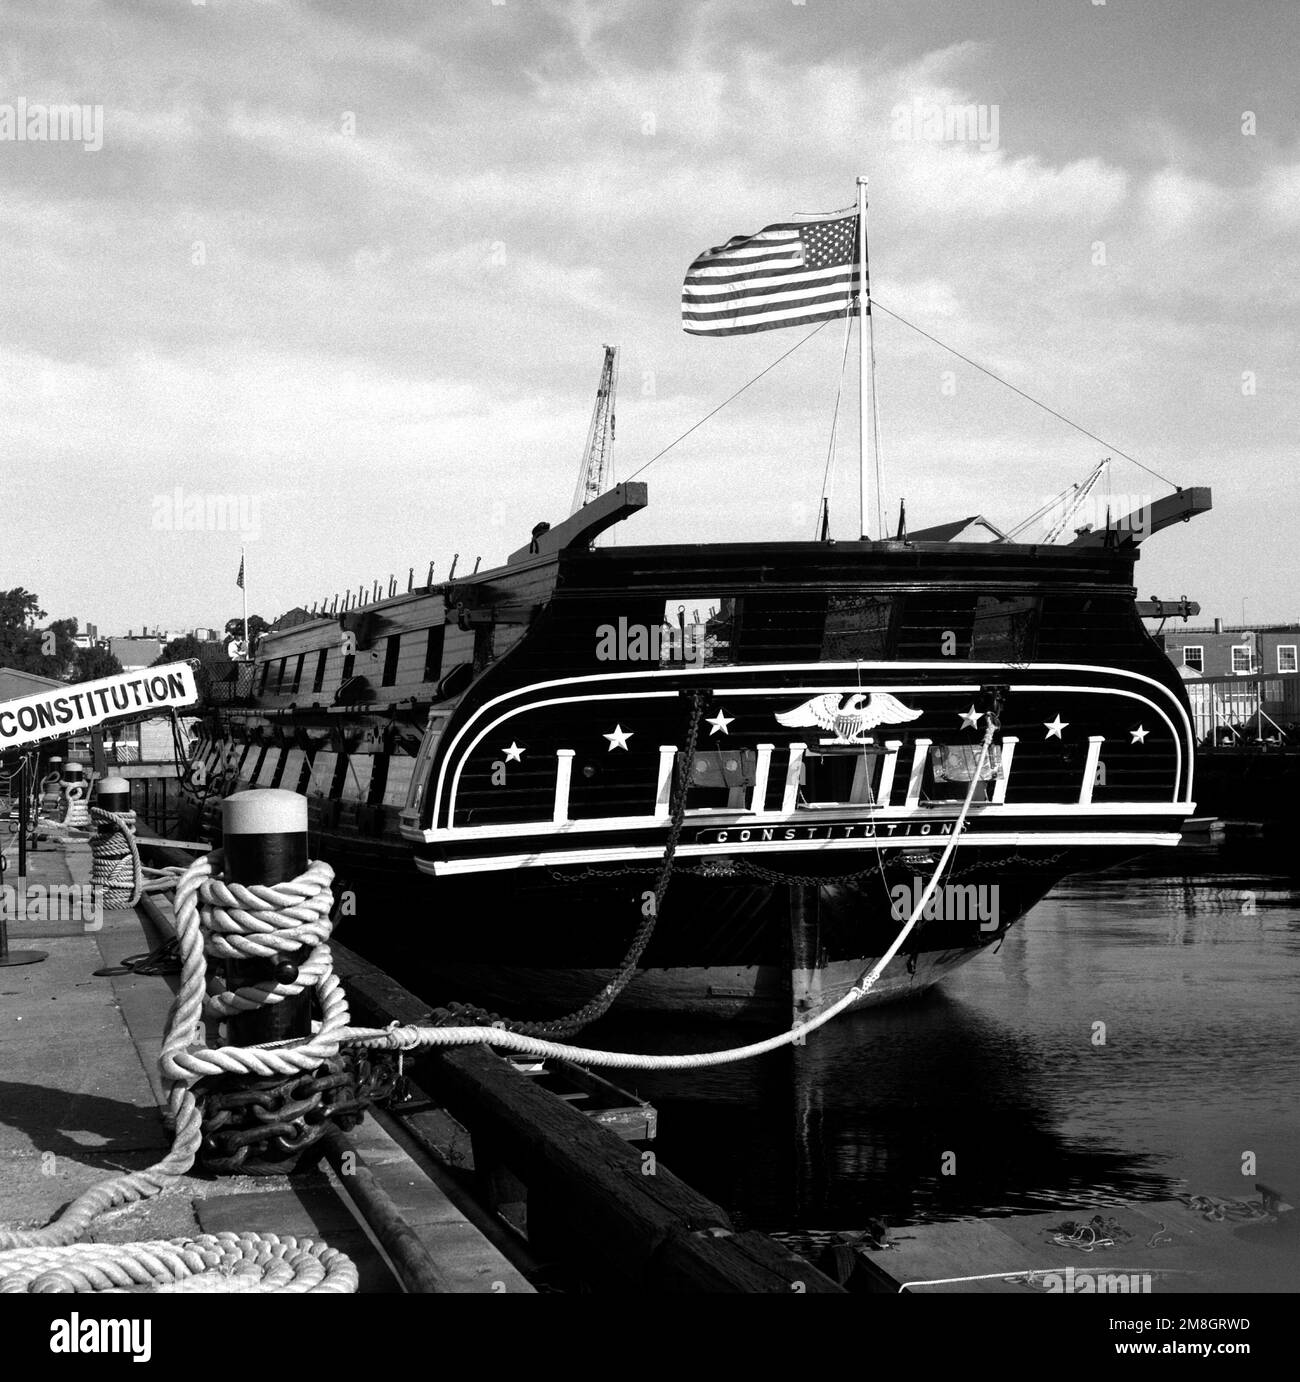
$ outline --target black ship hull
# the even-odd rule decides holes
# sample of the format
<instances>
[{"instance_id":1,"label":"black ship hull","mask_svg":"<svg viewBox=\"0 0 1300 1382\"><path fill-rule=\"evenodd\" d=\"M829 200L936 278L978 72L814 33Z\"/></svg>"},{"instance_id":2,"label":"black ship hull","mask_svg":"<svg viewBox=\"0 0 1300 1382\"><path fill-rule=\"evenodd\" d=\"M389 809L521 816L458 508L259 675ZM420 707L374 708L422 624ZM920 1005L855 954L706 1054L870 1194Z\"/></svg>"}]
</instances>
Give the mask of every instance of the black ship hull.
<instances>
[{"instance_id":1,"label":"black ship hull","mask_svg":"<svg viewBox=\"0 0 1300 1382\"><path fill-rule=\"evenodd\" d=\"M512 1016L550 1016L585 1003L619 969L675 841L665 904L619 1010L801 1019L838 998L892 943L950 843L956 843L935 904L866 1001L917 994L998 940L1062 875L1175 843L1194 802L1191 723L1181 682L1142 625L1134 603L1131 550L869 543L590 550L582 543L517 556L505 567L288 628L266 639L257 663L210 714L199 750L207 825L215 825L221 794L251 786L285 788L307 795L313 855L327 859L355 898L355 919L344 910L341 939L390 964L422 993L489 1003ZM694 630L670 611L708 602Z\"/></svg>"}]
</instances>

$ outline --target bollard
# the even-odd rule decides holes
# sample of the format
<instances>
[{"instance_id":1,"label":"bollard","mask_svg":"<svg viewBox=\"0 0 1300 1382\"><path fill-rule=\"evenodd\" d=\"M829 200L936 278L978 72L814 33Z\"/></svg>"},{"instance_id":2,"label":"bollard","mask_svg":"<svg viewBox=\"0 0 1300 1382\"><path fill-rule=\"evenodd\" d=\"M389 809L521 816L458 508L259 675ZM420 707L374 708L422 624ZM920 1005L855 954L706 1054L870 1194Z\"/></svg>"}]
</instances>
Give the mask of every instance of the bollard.
<instances>
[{"instance_id":1,"label":"bollard","mask_svg":"<svg viewBox=\"0 0 1300 1382\"><path fill-rule=\"evenodd\" d=\"M108 777L95 782L92 809L87 818L96 831L89 841L92 859L91 879L98 898L105 909L125 909L135 905L143 889L134 839L136 816L131 807L130 783L122 777Z\"/></svg>"},{"instance_id":2,"label":"bollard","mask_svg":"<svg viewBox=\"0 0 1300 1382\"><path fill-rule=\"evenodd\" d=\"M307 799L295 793L279 789L252 789L232 794L222 802L225 881L249 886L278 884L297 877L307 869ZM311 1029L311 996L310 991L229 1019L229 1042L244 1046L308 1036ZM230 990L275 979L290 983L310 951L305 946L293 955L274 960L225 961L225 980Z\"/></svg>"},{"instance_id":3,"label":"bollard","mask_svg":"<svg viewBox=\"0 0 1300 1382\"><path fill-rule=\"evenodd\" d=\"M67 826L80 828L89 825L88 798L90 784L85 764L75 761L68 761L64 766L60 787L63 800L62 821Z\"/></svg>"},{"instance_id":4,"label":"bollard","mask_svg":"<svg viewBox=\"0 0 1300 1382\"><path fill-rule=\"evenodd\" d=\"M130 784L126 779L119 777L106 777L96 783L94 805L102 810L118 813L127 813L132 811Z\"/></svg>"},{"instance_id":5,"label":"bollard","mask_svg":"<svg viewBox=\"0 0 1300 1382\"><path fill-rule=\"evenodd\" d=\"M9 903L8 895L0 896L0 968L22 966L43 961L47 958L48 952L30 949L12 950L9 945L7 924ZM25 896L25 883L27 872L25 841L29 826L28 811L29 795L27 782L24 778L19 798L19 836L18 887L14 896Z\"/></svg>"}]
</instances>

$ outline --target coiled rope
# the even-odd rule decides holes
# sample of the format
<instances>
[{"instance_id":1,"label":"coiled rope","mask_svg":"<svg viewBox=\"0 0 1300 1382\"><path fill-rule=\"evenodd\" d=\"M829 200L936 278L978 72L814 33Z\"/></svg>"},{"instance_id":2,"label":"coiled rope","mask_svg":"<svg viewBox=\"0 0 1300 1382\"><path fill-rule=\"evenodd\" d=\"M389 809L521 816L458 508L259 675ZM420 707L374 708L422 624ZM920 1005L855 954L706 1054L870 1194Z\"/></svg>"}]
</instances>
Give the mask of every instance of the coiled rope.
<instances>
[{"instance_id":1,"label":"coiled rope","mask_svg":"<svg viewBox=\"0 0 1300 1382\"><path fill-rule=\"evenodd\" d=\"M201 1141L201 1121L193 1084L207 1075L282 1076L315 1069L345 1045L406 1051L422 1047L480 1044L602 1067L642 1069L687 1069L734 1063L798 1042L864 998L915 928L956 848L987 761L997 719L990 713L978 762L952 833L923 892L890 947L839 1000L808 1021L765 1040L721 1051L681 1055L649 1055L575 1047L492 1026L355 1028L329 952L332 868L316 860L297 879L272 886L240 886L213 876L224 858L221 850L196 860L178 881L175 900L176 931L181 955L181 984L170 1012L159 1064L165 1085L173 1145L167 1156L149 1169L109 1179L80 1196L54 1224L34 1230L0 1231L0 1290L66 1290L125 1289L111 1273L144 1272L146 1280L166 1286L209 1273L210 1238L178 1240L165 1256L157 1243L116 1244L107 1256L102 1244L72 1244L106 1210L162 1193L190 1168ZM356 1291L357 1271L348 1258L305 1242L220 1234L241 1274L248 1269L252 1290ZM322 1015L311 1036L299 1040L248 1047L205 1045L202 1023L284 999L313 988ZM206 958L274 958L310 945L311 953L293 981L270 980L233 990L207 971ZM282 1284L281 1267L299 1247L326 1272L314 1285ZM278 1255L263 1245L294 1242L294 1248Z\"/></svg>"},{"instance_id":2,"label":"coiled rope","mask_svg":"<svg viewBox=\"0 0 1300 1382\"><path fill-rule=\"evenodd\" d=\"M76 1199L54 1223L38 1229L0 1231L0 1291L64 1291L117 1290L148 1281L160 1289L230 1289L269 1292L355 1292L357 1269L345 1255L309 1241L249 1234L205 1236L168 1243L84 1244L74 1242L106 1211L160 1194L190 1169L201 1142L201 1117L193 1085L206 1074L269 1075L313 1071L338 1049L338 1036L349 1018L340 985L328 964L332 869L314 862L300 878L279 885L246 887L212 877L222 858L220 850L195 862L179 879L175 901L177 936L182 958L181 983L169 1016L159 1063L167 1096L167 1120L174 1134L170 1153L152 1167L103 1181ZM324 1018L312 1037L269 1047L206 1047L203 1024L262 1003L277 1002L315 986ZM230 991L215 976L209 981L205 957L270 957L311 944L311 957L292 983L270 982ZM231 1280L239 1282L233 1287L212 1284Z\"/></svg>"},{"instance_id":3,"label":"coiled rope","mask_svg":"<svg viewBox=\"0 0 1300 1382\"><path fill-rule=\"evenodd\" d=\"M185 871L173 865L162 869L149 868L141 862L135 835L136 817L134 811L116 812L92 805L89 809L89 821L96 833L89 839L92 861L91 882L106 909L124 909L133 907L144 893L168 890L174 887Z\"/></svg>"}]
</instances>

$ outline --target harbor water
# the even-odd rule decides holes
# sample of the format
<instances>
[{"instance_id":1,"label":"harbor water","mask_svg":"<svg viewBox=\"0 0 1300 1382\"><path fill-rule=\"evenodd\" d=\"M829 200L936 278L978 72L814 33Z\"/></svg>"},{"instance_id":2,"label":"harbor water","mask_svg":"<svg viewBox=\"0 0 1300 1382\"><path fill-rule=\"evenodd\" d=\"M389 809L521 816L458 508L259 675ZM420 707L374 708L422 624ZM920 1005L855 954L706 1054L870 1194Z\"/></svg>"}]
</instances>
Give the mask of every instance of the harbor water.
<instances>
[{"instance_id":1,"label":"harbor water","mask_svg":"<svg viewBox=\"0 0 1300 1382\"><path fill-rule=\"evenodd\" d=\"M1300 884L1285 857L1248 844L1185 846L1062 883L1004 939L920 1001L857 1014L835 1021L797 1048L749 1063L684 1074L631 1075L623 1082L660 1107L658 1154L672 1169L732 1211L747 1226L786 1234L855 1232L881 1221L894 1228L956 1216L1101 1208L1120 1199L1167 1199L1184 1193L1253 1198L1257 1179L1297 1201L1300 1185ZM715 1028L668 1032L602 1024L600 1045L687 1051L729 1044Z\"/></svg>"}]
</instances>

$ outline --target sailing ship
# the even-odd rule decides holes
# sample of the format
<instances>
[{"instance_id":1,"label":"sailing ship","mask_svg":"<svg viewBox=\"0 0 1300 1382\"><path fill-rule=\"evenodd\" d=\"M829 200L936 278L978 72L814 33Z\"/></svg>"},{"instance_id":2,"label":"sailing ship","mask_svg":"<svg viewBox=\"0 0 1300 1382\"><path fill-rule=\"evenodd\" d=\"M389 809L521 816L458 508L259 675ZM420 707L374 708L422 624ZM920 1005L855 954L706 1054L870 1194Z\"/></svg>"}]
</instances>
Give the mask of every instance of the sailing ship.
<instances>
[{"instance_id":1,"label":"sailing ship","mask_svg":"<svg viewBox=\"0 0 1300 1382\"><path fill-rule=\"evenodd\" d=\"M261 637L255 657L215 688L195 758L210 827L221 793L252 787L283 787L307 796L313 854L331 861L346 887L399 887L400 906L357 916L350 943L399 935L406 959L456 995L536 1018L576 1008L611 981L651 911L655 930L618 1002L625 1011L802 1020L845 993L873 957L883 956L955 831L960 835L935 906L881 976L871 1000L917 994L1002 938L1062 876L1175 842L1193 806L1193 739L1183 682L1141 623L1132 576L1142 540L1211 506L1207 490L1186 488L1156 503L1141 521L1082 530L1068 544L973 540L970 525L851 540L633 545L626 534L650 500L646 483L599 484L612 423L615 364L608 348L575 513L553 526L541 524L498 566L337 600ZM687 291L687 329L724 333L857 314L866 292L865 190L847 234L834 218L774 227L707 253L693 267L705 297ZM789 288L779 246L798 241L797 287ZM596 542L613 524L626 525L616 546ZM735 284L786 289L747 298Z\"/></svg>"}]
</instances>

